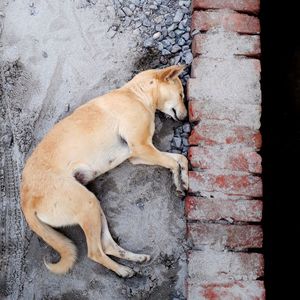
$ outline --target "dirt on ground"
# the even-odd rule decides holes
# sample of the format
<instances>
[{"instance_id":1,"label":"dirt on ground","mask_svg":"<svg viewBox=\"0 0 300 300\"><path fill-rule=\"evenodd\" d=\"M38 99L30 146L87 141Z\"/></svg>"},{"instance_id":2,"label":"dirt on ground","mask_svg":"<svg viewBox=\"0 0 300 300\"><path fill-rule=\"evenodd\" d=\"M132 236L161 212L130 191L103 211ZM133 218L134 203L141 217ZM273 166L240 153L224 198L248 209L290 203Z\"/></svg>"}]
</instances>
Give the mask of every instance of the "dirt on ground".
<instances>
[{"instance_id":1,"label":"dirt on ground","mask_svg":"<svg viewBox=\"0 0 300 300\"><path fill-rule=\"evenodd\" d=\"M184 207L182 200L176 197L170 171L159 167L134 166L127 162L98 178L88 186L97 196L106 214L113 237L123 247L134 252L150 254L152 258L148 263L140 264L121 261L135 269L137 275L129 279L123 279L87 258L85 237L79 227L65 228L61 231L74 241L79 250L78 260L73 270L65 276L52 275L44 266L43 260L58 260L58 255L28 228L20 210L19 199L20 175L26 159L35 146L53 125L89 99L121 86L140 70L158 66L152 61L160 62L155 53L139 47L142 42L139 34L124 30L111 35L110 29L116 18L113 1L39 1L3 0L0 4L0 194L0 299L90 299L185 299L184 281L186 274L186 256ZM175 128L180 124L158 115L156 119L156 131L154 142L160 150L169 151Z\"/></svg>"}]
</instances>

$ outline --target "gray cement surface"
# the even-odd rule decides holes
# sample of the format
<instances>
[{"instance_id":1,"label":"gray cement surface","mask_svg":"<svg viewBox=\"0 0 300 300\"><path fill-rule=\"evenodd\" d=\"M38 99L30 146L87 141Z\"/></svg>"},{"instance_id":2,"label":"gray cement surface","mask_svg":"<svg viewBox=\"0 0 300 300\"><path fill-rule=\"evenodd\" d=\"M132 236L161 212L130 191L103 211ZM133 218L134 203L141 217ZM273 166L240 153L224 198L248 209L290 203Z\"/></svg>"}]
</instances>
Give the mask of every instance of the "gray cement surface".
<instances>
[{"instance_id":1,"label":"gray cement surface","mask_svg":"<svg viewBox=\"0 0 300 300\"><path fill-rule=\"evenodd\" d=\"M0 142L0 215L0 299L99 299L103 300L120 299L185 299L184 280L186 275L185 236L185 222L183 212L183 202L175 196L170 171L158 167L134 166L127 162L94 181L88 186L98 197L107 216L112 234L121 246L131 251L150 254L153 258L148 263L140 265L134 263L122 262L133 267L138 274L130 279L121 279L112 272L87 259L85 238L81 230L76 227L61 229L65 234L74 240L79 250L78 262L70 273L64 276L53 275L46 270L42 260L58 260L58 255L40 239L28 229L20 210L18 193L21 171L27 156L44 135L55 123L81 104L96 96L118 87L132 78L133 74L150 66L153 58L147 51L139 48L141 37L128 31L118 32L111 35L110 28L116 19L112 0L94 1L39 1L3 0L0 4ZM179 125L158 115L156 122L155 144L162 150L169 150L174 128Z\"/></svg>"}]
</instances>

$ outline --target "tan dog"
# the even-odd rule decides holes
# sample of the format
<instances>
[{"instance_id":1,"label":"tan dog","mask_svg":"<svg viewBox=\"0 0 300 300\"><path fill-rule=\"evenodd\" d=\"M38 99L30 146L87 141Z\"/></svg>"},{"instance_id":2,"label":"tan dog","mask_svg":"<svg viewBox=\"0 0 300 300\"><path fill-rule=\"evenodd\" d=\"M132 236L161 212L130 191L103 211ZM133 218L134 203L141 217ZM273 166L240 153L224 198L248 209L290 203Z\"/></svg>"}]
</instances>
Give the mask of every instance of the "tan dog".
<instances>
[{"instance_id":1,"label":"tan dog","mask_svg":"<svg viewBox=\"0 0 300 300\"><path fill-rule=\"evenodd\" d=\"M112 238L108 228L107 221L97 198L84 185L100 175L117 166L128 159L134 164L160 165L172 171L177 191L181 193L188 188L188 161L183 155L161 152L154 147L152 143L155 113L157 109L179 120L186 118L187 112L183 102L183 90L181 82L178 76L183 70L183 66L173 66L160 70L150 70L142 72L121 88L87 102L57 124L44 138L34 151L25 166L22 177L21 194L21 206L26 219L32 230L60 254L61 258L58 263L45 264L50 271L57 273L66 273L73 265L76 259L76 248L72 242L52 227L58 227L79 224L85 233L88 249L88 257L93 260L112 270L122 277L131 277L134 273L131 269L117 263L106 255L111 255L128 260L140 262L148 261L150 256L142 254L136 254L125 250L118 246Z\"/></svg>"}]
</instances>

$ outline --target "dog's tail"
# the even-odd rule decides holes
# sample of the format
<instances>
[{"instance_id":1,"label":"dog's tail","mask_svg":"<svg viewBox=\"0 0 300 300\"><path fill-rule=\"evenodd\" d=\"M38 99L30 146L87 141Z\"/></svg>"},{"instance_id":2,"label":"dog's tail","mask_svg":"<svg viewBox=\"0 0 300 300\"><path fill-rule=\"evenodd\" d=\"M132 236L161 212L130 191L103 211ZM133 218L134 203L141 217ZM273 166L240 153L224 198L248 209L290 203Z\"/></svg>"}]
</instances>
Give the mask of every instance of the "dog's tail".
<instances>
[{"instance_id":1,"label":"dog's tail","mask_svg":"<svg viewBox=\"0 0 300 300\"><path fill-rule=\"evenodd\" d=\"M48 263L44 260L46 267L51 271L58 274L64 274L68 272L73 266L76 260L76 253L77 253L75 245L68 238L40 220L35 212L29 214L27 210L26 219L30 226L32 230L44 240L48 244L55 250L60 254L60 260L56 263Z\"/></svg>"}]
</instances>

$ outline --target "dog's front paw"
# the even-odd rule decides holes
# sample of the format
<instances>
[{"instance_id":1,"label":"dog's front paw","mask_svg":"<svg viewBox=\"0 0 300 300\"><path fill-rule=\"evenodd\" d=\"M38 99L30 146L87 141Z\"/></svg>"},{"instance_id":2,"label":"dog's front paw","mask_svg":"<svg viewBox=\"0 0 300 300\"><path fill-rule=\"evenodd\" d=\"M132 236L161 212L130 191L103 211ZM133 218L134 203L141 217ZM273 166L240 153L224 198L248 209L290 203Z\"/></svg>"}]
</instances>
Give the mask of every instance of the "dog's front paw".
<instances>
[{"instance_id":1,"label":"dog's front paw","mask_svg":"<svg viewBox=\"0 0 300 300\"><path fill-rule=\"evenodd\" d=\"M183 190L179 189L177 189L176 192L176 196L181 198L185 196L185 192Z\"/></svg>"},{"instance_id":2,"label":"dog's front paw","mask_svg":"<svg viewBox=\"0 0 300 300\"><path fill-rule=\"evenodd\" d=\"M129 278L133 276L136 273L130 268L125 266L121 266L123 267L120 267L116 273L121 277L125 278Z\"/></svg>"},{"instance_id":3,"label":"dog's front paw","mask_svg":"<svg viewBox=\"0 0 300 300\"><path fill-rule=\"evenodd\" d=\"M187 191L189 186L188 177L187 175L186 177L182 177L182 186L185 191Z\"/></svg>"},{"instance_id":4,"label":"dog's front paw","mask_svg":"<svg viewBox=\"0 0 300 300\"><path fill-rule=\"evenodd\" d=\"M143 254L141 255L140 256L138 262L143 263L143 262L147 262L151 259L150 255L147 255Z\"/></svg>"}]
</instances>

